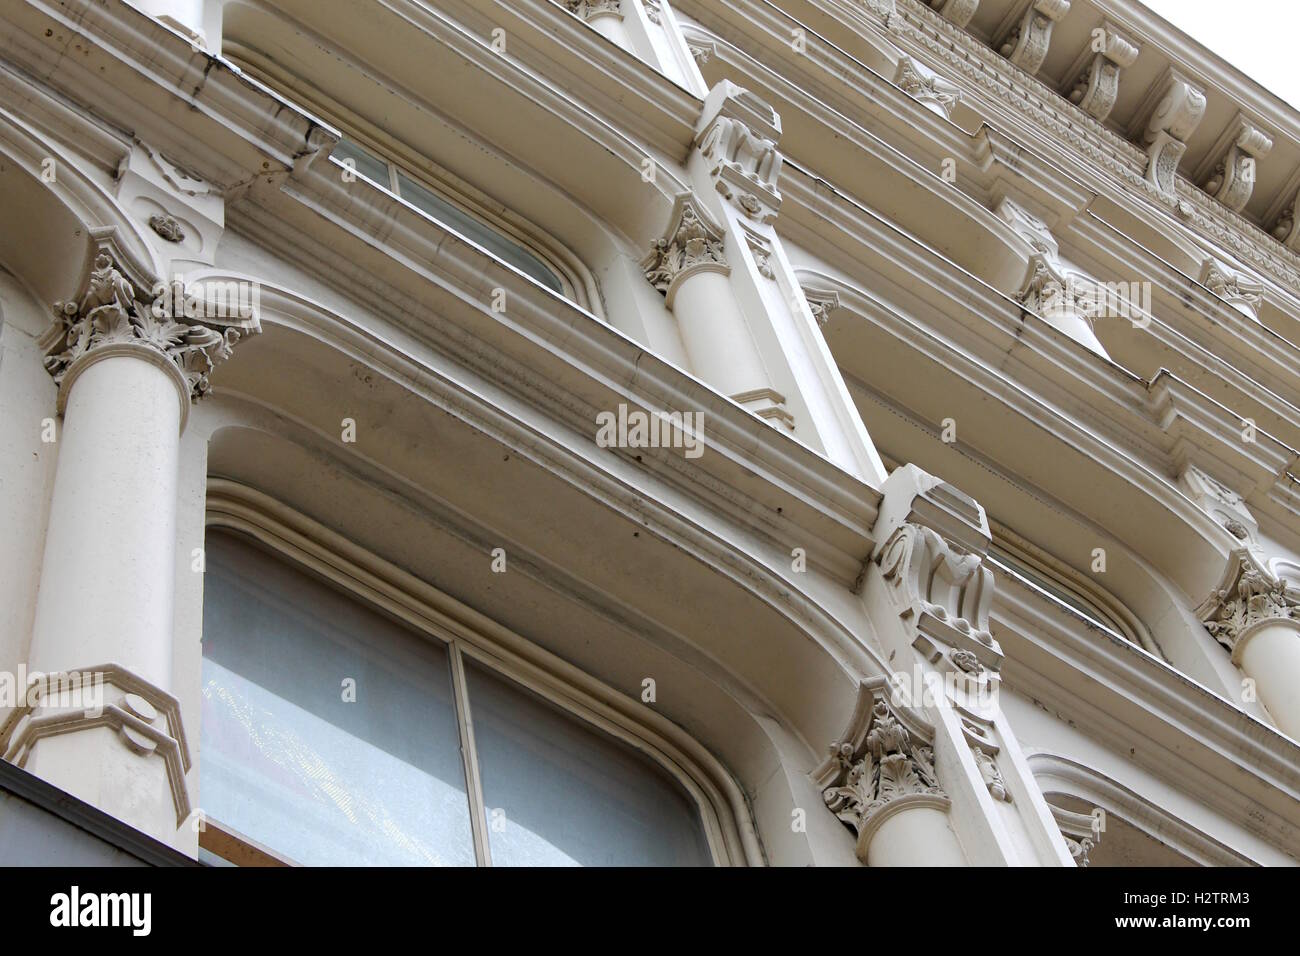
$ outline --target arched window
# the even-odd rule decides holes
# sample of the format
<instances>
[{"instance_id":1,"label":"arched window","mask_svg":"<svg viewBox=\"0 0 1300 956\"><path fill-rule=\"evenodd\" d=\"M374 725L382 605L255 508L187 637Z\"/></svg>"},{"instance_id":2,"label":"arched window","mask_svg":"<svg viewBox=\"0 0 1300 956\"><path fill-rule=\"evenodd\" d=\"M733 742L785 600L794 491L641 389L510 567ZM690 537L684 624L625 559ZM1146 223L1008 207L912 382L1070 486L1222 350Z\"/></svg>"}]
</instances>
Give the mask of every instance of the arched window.
<instances>
[{"instance_id":1,"label":"arched window","mask_svg":"<svg viewBox=\"0 0 1300 956\"><path fill-rule=\"evenodd\" d=\"M1153 652L1154 645L1144 626L1121 602L1083 575L1003 526L989 519L993 537L987 560L995 570L1010 575L1044 598L1072 615L1105 632Z\"/></svg>"},{"instance_id":2,"label":"arched window","mask_svg":"<svg viewBox=\"0 0 1300 956\"><path fill-rule=\"evenodd\" d=\"M436 222L466 238L499 259L583 307L600 315L600 305L593 278L575 255L554 238L489 197L469 195L477 190L443 170L431 157L420 154L394 139L390 134L333 101L326 94L303 82L248 41L228 36L223 40L223 56L249 77L305 111L318 116L346 134L330 155L334 164L351 166L362 180L396 196Z\"/></svg>"},{"instance_id":3,"label":"arched window","mask_svg":"<svg viewBox=\"0 0 1300 956\"><path fill-rule=\"evenodd\" d=\"M504 674L493 657L458 640L416 630L241 533L209 527L204 585L200 802L209 827L201 842L207 862L273 860L320 865L710 865L716 859L698 799L649 751L609 734Z\"/></svg>"}]
</instances>

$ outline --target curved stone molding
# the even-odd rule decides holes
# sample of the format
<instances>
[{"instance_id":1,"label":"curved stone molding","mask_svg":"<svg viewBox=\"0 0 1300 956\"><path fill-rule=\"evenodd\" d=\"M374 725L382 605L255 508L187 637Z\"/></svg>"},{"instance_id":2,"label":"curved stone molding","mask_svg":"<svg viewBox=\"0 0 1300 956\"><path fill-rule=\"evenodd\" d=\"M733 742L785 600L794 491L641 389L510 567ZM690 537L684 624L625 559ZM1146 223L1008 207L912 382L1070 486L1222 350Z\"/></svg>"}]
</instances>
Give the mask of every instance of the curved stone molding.
<instances>
[{"instance_id":1,"label":"curved stone molding","mask_svg":"<svg viewBox=\"0 0 1300 956\"><path fill-rule=\"evenodd\" d=\"M946 79L938 76L908 56L904 56L899 60L893 81L905 92L934 112L948 119L961 97L960 88Z\"/></svg>"},{"instance_id":2,"label":"curved stone molding","mask_svg":"<svg viewBox=\"0 0 1300 956\"><path fill-rule=\"evenodd\" d=\"M1251 549L1242 548L1232 551L1222 582L1195 612L1212 636L1232 654L1234 663L1239 663L1242 639L1263 624L1270 622L1294 622L1300 631L1300 601L1288 594L1285 581L1275 576Z\"/></svg>"},{"instance_id":3,"label":"curved stone molding","mask_svg":"<svg viewBox=\"0 0 1300 956\"><path fill-rule=\"evenodd\" d=\"M118 664L108 663L75 671L34 675L19 706L12 710L0 730L0 752L7 761L24 767L42 740L101 727L112 728L125 747L141 757L158 756L164 763L179 828L192 812L184 775L191 767L191 757L181 717L180 703L175 697Z\"/></svg>"},{"instance_id":4,"label":"curved stone molding","mask_svg":"<svg viewBox=\"0 0 1300 956\"><path fill-rule=\"evenodd\" d=\"M1273 145L1273 139L1249 119L1239 115L1235 123L1235 134L1222 155L1201 184L1204 191L1232 210L1240 212L1246 206L1252 194L1257 175L1256 162L1270 151Z\"/></svg>"},{"instance_id":5,"label":"curved stone molding","mask_svg":"<svg viewBox=\"0 0 1300 956\"><path fill-rule=\"evenodd\" d=\"M1253 319L1258 319L1258 310L1263 298L1264 287L1262 283L1234 271L1214 258L1208 258L1204 261L1199 277L1199 282L1211 292L1235 308Z\"/></svg>"},{"instance_id":6,"label":"curved stone molding","mask_svg":"<svg viewBox=\"0 0 1300 956\"><path fill-rule=\"evenodd\" d=\"M782 200L777 185L783 160L776 146L782 131L779 115L767 104L755 95L728 81L723 81L713 87L705 101L695 138L696 145L705 160L717 191L746 215L760 222L769 224L775 221Z\"/></svg>"},{"instance_id":7,"label":"curved stone molding","mask_svg":"<svg viewBox=\"0 0 1300 956\"><path fill-rule=\"evenodd\" d=\"M957 26L964 28L970 22L979 6L979 0L929 0L931 7L942 16Z\"/></svg>"},{"instance_id":8,"label":"curved stone molding","mask_svg":"<svg viewBox=\"0 0 1300 956\"><path fill-rule=\"evenodd\" d=\"M1148 162L1146 176L1147 182L1166 197L1176 197L1176 176L1178 165L1187 148L1186 143L1199 124L1205 112L1206 100L1205 93L1175 71L1169 70L1161 82L1163 90L1147 122L1142 138L1147 147Z\"/></svg>"},{"instance_id":9,"label":"curved stone molding","mask_svg":"<svg viewBox=\"0 0 1300 956\"><path fill-rule=\"evenodd\" d=\"M76 374L73 369L101 355L142 348L154 352L179 372L189 401L196 401L211 390L209 374L232 354L233 345L243 336L260 332L260 321L253 306L248 315L204 315L202 323L184 317L190 294L181 288L153 284L146 293L137 283L146 277L131 277L112 241L101 241L91 269L78 298L54 304L55 322L42 341L46 348L45 367L60 387L60 410L66 399L66 386Z\"/></svg>"},{"instance_id":10,"label":"curved stone molding","mask_svg":"<svg viewBox=\"0 0 1300 956\"><path fill-rule=\"evenodd\" d=\"M1066 94L1068 99L1098 120L1104 120L1110 113L1117 99L1121 71L1135 63L1140 49L1120 34L1111 24L1105 23L1100 29L1103 34L1100 51L1091 37L1080 58L1080 62L1066 72L1066 76L1078 76Z\"/></svg>"},{"instance_id":11,"label":"curved stone molding","mask_svg":"<svg viewBox=\"0 0 1300 956\"><path fill-rule=\"evenodd\" d=\"M855 710L843 735L829 747L829 757L813 772L828 809L858 834L857 855L864 863L871 837L890 814L918 805L944 810L951 804L936 775L932 747L933 735L931 729L895 709L890 703L888 684L881 678L861 682Z\"/></svg>"},{"instance_id":12,"label":"curved stone molding","mask_svg":"<svg viewBox=\"0 0 1300 956\"><path fill-rule=\"evenodd\" d=\"M998 45L998 52L1032 76L1040 69L1049 49L1053 26L1068 13L1071 5L1069 0L1034 0L1019 21L1002 40Z\"/></svg>"},{"instance_id":13,"label":"curved stone molding","mask_svg":"<svg viewBox=\"0 0 1300 956\"><path fill-rule=\"evenodd\" d=\"M687 277L703 271L711 271L729 274L730 269L724 253L722 231L705 217L702 207L688 194L682 194L676 201L668 230L641 264L648 281L666 297L667 304L671 309L675 291Z\"/></svg>"}]
</instances>

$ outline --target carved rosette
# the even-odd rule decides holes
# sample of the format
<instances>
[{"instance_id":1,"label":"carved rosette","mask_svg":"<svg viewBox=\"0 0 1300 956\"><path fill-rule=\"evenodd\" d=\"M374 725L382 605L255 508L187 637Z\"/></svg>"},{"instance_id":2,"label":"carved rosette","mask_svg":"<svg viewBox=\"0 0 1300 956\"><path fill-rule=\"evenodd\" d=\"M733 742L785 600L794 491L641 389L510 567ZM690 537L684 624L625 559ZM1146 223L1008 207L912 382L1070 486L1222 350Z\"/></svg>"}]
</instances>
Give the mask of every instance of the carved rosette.
<instances>
[{"instance_id":1,"label":"carved rosette","mask_svg":"<svg viewBox=\"0 0 1300 956\"><path fill-rule=\"evenodd\" d=\"M1034 0L1019 21L1010 31L998 46L999 53L1031 75L1036 74L1041 67L1049 48L1052 30L1056 22L1062 19L1070 9L1070 0Z\"/></svg>"},{"instance_id":2,"label":"carved rosette","mask_svg":"<svg viewBox=\"0 0 1300 956\"><path fill-rule=\"evenodd\" d=\"M938 781L930 741L917 736L917 724L910 729L889 702L884 681L863 682L854 716L843 738L830 746L828 758L813 775L821 787L826 807L858 835L858 858L866 861L866 850L872 835L888 814L915 805L947 809L950 801Z\"/></svg>"},{"instance_id":3,"label":"carved rosette","mask_svg":"<svg viewBox=\"0 0 1300 956\"><path fill-rule=\"evenodd\" d=\"M1164 196L1171 198L1176 196L1176 174L1179 163L1186 150L1186 143L1203 117L1206 106L1205 94L1176 72L1170 71L1165 80L1165 90L1160 100L1153 110L1143 133L1143 142L1147 145L1148 163L1146 178L1149 184Z\"/></svg>"},{"instance_id":4,"label":"carved rosette","mask_svg":"<svg viewBox=\"0 0 1300 956\"><path fill-rule=\"evenodd\" d=\"M722 232L706 220L694 199L682 197L678 200L670 226L664 237L657 241L651 253L642 263L644 273L652 285L665 295L670 308L677 288L690 276L702 271L711 271L729 274L729 267L724 252Z\"/></svg>"},{"instance_id":5,"label":"carved rosette","mask_svg":"<svg viewBox=\"0 0 1300 956\"><path fill-rule=\"evenodd\" d=\"M1230 209L1241 211L1247 204L1252 194L1257 174L1256 163L1272 149L1273 141L1271 137L1245 118L1238 118L1236 135L1227 147L1223 156L1216 164L1202 182L1202 189Z\"/></svg>"},{"instance_id":6,"label":"carved rosette","mask_svg":"<svg viewBox=\"0 0 1300 956\"><path fill-rule=\"evenodd\" d=\"M724 80L712 89L706 100L697 129L695 142L718 192L748 217L764 224L770 224L776 220L782 199L777 186L783 160L777 146L781 131L780 116L766 103L752 93Z\"/></svg>"},{"instance_id":7,"label":"carved rosette","mask_svg":"<svg viewBox=\"0 0 1300 956\"><path fill-rule=\"evenodd\" d=\"M1251 550L1243 548L1232 551L1223 582L1197 610L1197 615L1212 636L1232 654L1234 663L1238 662L1244 638L1268 622L1295 622L1300 629L1300 601L1288 593L1285 582L1275 576L1262 564Z\"/></svg>"},{"instance_id":8,"label":"carved rosette","mask_svg":"<svg viewBox=\"0 0 1300 956\"><path fill-rule=\"evenodd\" d=\"M86 289L78 301L59 302L54 304L55 324L46 335L48 345L44 365L60 387L71 368L86 357L115 346L147 348L166 358L181 374L192 402L210 392L209 374L232 354L232 348L242 336L260 332L260 322L254 310L246 316L204 318L204 324L171 314L171 304L180 305L183 314L185 297L177 304L171 295L159 295L156 288L145 296L128 280L109 249L103 246L94 261Z\"/></svg>"},{"instance_id":9,"label":"carved rosette","mask_svg":"<svg viewBox=\"0 0 1300 956\"><path fill-rule=\"evenodd\" d=\"M909 95L933 111L947 118L951 115L951 111L961 99L960 87L924 68L909 56L902 56L899 61L893 81Z\"/></svg>"}]
</instances>

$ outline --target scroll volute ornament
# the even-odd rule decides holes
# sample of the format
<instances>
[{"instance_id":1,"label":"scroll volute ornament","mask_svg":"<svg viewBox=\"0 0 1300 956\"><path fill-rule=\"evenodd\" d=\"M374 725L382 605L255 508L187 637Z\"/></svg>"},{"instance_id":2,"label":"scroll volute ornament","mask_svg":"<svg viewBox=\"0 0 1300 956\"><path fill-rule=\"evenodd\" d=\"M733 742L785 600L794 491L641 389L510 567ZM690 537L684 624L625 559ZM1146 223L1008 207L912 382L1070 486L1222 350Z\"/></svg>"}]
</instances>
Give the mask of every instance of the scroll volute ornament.
<instances>
[{"instance_id":1,"label":"scroll volute ornament","mask_svg":"<svg viewBox=\"0 0 1300 956\"><path fill-rule=\"evenodd\" d=\"M1068 13L1071 5L1069 0L1033 0L1021 19L1011 30L999 45L999 53L1031 75L1037 73L1046 57L1054 25Z\"/></svg>"},{"instance_id":2,"label":"scroll volute ornament","mask_svg":"<svg viewBox=\"0 0 1300 956\"><path fill-rule=\"evenodd\" d=\"M1224 152L1223 157L1211 170L1202 183L1203 190L1228 207L1236 211L1244 209L1252 195L1257 175L1256 163L1273 147L1273 139L1245 117L1238 117L1236 133Z\"/></svg>"}]
</instances>

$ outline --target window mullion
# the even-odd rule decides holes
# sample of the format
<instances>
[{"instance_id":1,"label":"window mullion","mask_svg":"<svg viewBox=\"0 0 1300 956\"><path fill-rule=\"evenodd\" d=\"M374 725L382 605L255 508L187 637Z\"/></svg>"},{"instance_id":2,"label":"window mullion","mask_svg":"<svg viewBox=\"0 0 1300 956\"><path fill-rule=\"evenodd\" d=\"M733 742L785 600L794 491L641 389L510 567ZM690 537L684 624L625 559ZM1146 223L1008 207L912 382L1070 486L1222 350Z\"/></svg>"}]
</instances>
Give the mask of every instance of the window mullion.
<instances>
[{"instance_id":1,"label":"window mullion","mask_svg":"<svg viewBox=\"0 0 1300 956\"><path fill-rule=\"evenodd\" d=\"M470 806L472 831L477 862L481 866L491 866L491 856L486 814L475 746L472 718L464 666L458 642L453 641L449 648L453 679L453 685Z\"/></svg>"}]
</instances>

